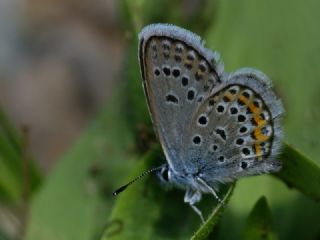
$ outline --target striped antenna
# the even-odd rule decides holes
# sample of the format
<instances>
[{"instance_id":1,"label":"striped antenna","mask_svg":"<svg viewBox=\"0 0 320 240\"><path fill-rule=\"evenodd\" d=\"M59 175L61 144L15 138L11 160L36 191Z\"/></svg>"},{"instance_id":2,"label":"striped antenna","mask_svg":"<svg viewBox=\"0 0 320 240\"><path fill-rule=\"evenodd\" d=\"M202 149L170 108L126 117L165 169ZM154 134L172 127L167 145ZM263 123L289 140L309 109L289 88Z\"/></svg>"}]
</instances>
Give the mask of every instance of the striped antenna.
<instances>
[{"instance_id":1,"label":"striped antenna","mask_svg":"<svg viewBox=\"0 0 320 240\"><path fill-rule=\"evenodd\" d=\"M138 180L147 175L153 172L155 172L160 170L164 167L161 166L159 167L153 168L148 170L144 172L139 176L134 179L128 183L122 186L115 191L113 192L113 196L117 196L118 194L122 192L129 186Z\"/></svg>"}]
</instances>

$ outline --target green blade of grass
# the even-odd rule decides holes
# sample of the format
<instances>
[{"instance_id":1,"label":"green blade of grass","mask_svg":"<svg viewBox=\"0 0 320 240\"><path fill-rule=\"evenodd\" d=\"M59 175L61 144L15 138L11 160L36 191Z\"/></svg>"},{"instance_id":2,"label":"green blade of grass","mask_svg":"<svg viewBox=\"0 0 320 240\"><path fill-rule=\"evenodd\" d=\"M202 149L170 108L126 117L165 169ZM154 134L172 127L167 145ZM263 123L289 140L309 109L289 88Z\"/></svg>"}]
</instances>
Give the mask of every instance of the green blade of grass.
<instances>
[{"instance_id":1,"label":"green blade of grass","mask_svg":"<svg viewBox=\"0 0 320 240\"><path fill-rule=\"evenodd\" d=\"M273 229L273 224L272 215L271 213L265 197L261 197L256 203L251 212L247 220L246 226L243 234L243 238L241 239L250 240L259 240L257 239L266 240L277 240L278 238Z\"/></svg>"},{"instance_id":2,"label":"green blade of grass","mask_svg":"<svg viewBox=\"0 0 320 240\"><path fill-rule=\"evenodd\" d=\"M223 199L222 198L222 202L217 205L213 210L209 217L205 222L197 231L192 237L191 239L194 240L202 240L209 239L208 236L213 233L214 228L217 223L219 220L223 212L225 207L227 207L227 204L229 201L235 186L236 185L231 185L233 186L230 186Z\"/></svg>"},{"instance_id":3,"label":"green blade of grass","mask_svg":"<svg viewBox=\"0 0 320 240\"><path fill-rule=\"evenodd\" d=\"M22 202L24 197L30 197L37 190L42 180L40 172L35 162L31 160L27 153L27 147L24 140L25 136L21 136L9 121L2 109L0 107L0 201L1 201L10 205L16 205ZM30 196L23 196L23 189L24 181L28 181L28 193ZM28 180L23 175L23 168L28 167ZM25 163L28 166L24 166Z\"/></svg>"},{"instance_id":4,"label":"green blade of grass","mask_svg":"<svg viewBox=\"0 0 320 240\"><path fill-rule=\"evenodd\" d=\"M295 188L308 196L318 201L320 200L320 167L314 162L309 159L297 150L293 148L288 144L284 144L284 148L280 158L283 164L282 170L279 173L273 174L283 181L290 187Z\"/></svg>"},{"instance_id":5,"label":"green blade of grass","mask_svg":"<svg viewBox=\"0 0 320 240\"><path fill-rule=\"evenodd\" d=\"M5 162L1 156L0 157L0 189L2 200L5 200L10 202L11 203L17 203L20 201L21 195L21 186L22 188L21 178L19 178L13 174L11 170L9 169L5 163Z\"/></svg>"}]
</instances>

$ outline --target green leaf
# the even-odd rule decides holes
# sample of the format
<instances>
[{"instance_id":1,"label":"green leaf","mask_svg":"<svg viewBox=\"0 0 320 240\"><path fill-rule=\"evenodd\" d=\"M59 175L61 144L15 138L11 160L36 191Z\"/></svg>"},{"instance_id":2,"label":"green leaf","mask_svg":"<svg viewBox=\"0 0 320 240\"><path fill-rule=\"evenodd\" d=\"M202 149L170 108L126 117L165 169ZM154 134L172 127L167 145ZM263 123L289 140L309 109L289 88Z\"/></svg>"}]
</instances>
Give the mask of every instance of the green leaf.
<instances>
[{"instance_id":1,"label":"green leaf","mask_svg":"<svg viewBox=\"0 0 320 240\"><path fill-rule=\"evenodd\" d=\"M257 239L266 240L274 240L278 239L278 238L273 229L273 224L272 215L271 213L265 197L261 197L256 203L249 216L247 220L247 222L245 230L243 234L243 239L250 240L259 240Z\"/></svg>"},{"instance_id":2,"label":"green leaf","mask_svg":"<svg viewBox=\"0 0 320 240\"><path fill-rule=\"evenodd\" d=\"M0 109L0 201L1 201L10 205L17 205L26 200L24 198L32 196L40 185L42 179L38 168L35 162L31 160L27 153L28 147L26 143L27 139L27 136L21 136L12 125L1 108ZM23 196L23 191L27 191L24 187L25 181L28 181L28 192L29 196ZM23 174L24 167L28 172L28 180Z\"/></svg>"},{"instance_id":3,"label":"green leaf","mask_svg":"<svg viewBox=\"0 0 320 240\"><path fill-rule=\"evenodd\" d=\"M39 192L34 198L31 207L26 239L35 240L50 239L69 240L73 239L82 240L97 238L101 234L103 227L112 207L113 203L112 191L119 185L129 169L135 164L134 157L132 132L128 127L121 108L123 101L123 96L119 90L118 93L111 99L103 112L91 125L86 132L60 161L52 172Z\"/></svg>"},{"instance_id":4,"label":"green leaf","mask_svg":"<svg viewBox=\"0 0 320 240\"><path fill-rule=\"evenodd\" d=\"M21 195L21 191L22 186L21 181L21 177L15 175L11 169L7 165L4 159L0 155L0 192L1 200L6 202L10 202L16 204L20 201Z\"/></svg>"},{"instance_id":5,"label":"green leaf","mask_svg":"<svg viewBox=\"0 0 320 240\"><path fill-rule=\"evenodd\" d=\"M292 187L297 189L308 196L315 199L315 200L320 201L320 167L314 162L309 159L298 151L293 148L287 144L285 144L283 151L280 158L283 163L283 167L281 171L275 175L286 183L290 188Z\"/></svg>"},{"instance_id":6,"label":"green leaf","mask_svg":"<svg viewBox=\"0 0 320 240\"><path fill-rule=\"evenodd\" d=\"M208 236L213 233L214 228L217 223L218 222L225 207L227 207L227 204L230 199L231 196L234 189L235 185L231 185L233 186L230 186L221 203L218 204L213 210L211 214L207 220L205 222L197 231L192 237L191 239L194 240L203 240L208 239Z\"/></svg>"},{"instance_id":7,"label":"green leaf","mask_svg":"<svg viewBox=\"0 0 320 240\"><path fill-rule=\"evenodd\" d=\"M12 239L6 236L8 235L3 234L5 233L0 232L0 240L10 240Z\"/></svg>"},{"instance_id":8,"label":"green leaf","mask_svg":"<svg viewBox=\"0 0 320 240\"><path fill-rule=\"evenodd\" d=\"M13 237L8 234L7 231L8 231L7 229L5 230L1 225L0 223L0 240L13 240Z\"/></svg>"}]
</instances>

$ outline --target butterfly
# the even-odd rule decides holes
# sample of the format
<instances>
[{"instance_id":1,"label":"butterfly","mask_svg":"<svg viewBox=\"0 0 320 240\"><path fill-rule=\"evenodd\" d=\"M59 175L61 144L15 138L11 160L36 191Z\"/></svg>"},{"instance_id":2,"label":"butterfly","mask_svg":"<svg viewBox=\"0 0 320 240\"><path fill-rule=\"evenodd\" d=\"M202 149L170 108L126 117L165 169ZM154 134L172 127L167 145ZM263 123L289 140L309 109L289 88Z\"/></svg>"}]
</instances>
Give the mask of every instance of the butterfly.
<instances>
[{"instance_id":1,"label":"butterfly","mask_svg":"<svg viewBox=\"0 0 320 240\"><path fill-rule=\"evenodd\" d=\"M156 169L161 181L185 190L184 202L189 204L200 217L204 221L201 211L194 205L201 200L202 194L207 193L212 194L217 200L221 201L217 193L218 188L221 183L230 183L242 177L279 171L282 165L276 158L281 148L282 131L280 122L284 111L281 100L277 98L272 89L271 82L266 75L256 69L244 68L231 73L226 73L218 53L205 48L201 38L195 34L177 26L166 24L152 24L143 28L139 35L139 59L144 91L156 134L161 144L167 163Z\"/></svg>"}]
</instances>

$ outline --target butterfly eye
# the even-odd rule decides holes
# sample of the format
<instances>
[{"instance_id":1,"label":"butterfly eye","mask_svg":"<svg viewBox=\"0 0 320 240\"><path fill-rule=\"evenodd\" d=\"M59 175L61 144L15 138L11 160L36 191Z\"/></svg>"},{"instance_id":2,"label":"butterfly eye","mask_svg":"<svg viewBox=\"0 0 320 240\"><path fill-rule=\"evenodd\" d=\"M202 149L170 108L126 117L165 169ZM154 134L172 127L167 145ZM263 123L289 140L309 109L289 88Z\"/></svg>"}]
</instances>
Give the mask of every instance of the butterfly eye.
<instances>
[{"instance_id":1,"label":"butterfly eye","mask_svg":"<svg viewBox=\"0 0 320 240\"><path fill-rule=\"evenodd\" d=\"M169 180L169 172L168 168L164 168L161 172L161 175L162 179L168 182Z\"/></svg>"}]
</instances>

